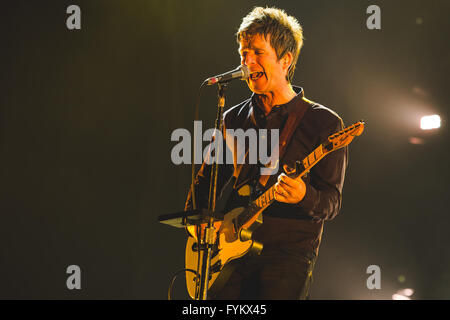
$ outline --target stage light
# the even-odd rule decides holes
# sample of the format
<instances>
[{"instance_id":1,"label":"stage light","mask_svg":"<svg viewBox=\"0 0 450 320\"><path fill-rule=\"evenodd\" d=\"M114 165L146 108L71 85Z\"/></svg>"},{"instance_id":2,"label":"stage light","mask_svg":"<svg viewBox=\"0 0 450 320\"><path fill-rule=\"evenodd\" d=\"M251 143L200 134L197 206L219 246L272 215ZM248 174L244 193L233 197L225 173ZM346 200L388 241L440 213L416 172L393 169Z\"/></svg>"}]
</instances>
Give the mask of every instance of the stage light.
<instances>
[{"instance_id":1,"label":"stage light","mask_svg":"<svg viewBox=\"0 0 450 320\"><path fill-rule=\"evenodd\" d=\"M411 298L409 298L409 297L398 294L393 294L392 296L392 300L411 300Z\"/></svg>"},{"instance_id":2,"label":"stage light","mask_svg":"<svg viewBox=\"0 0 450 320\"><path fill-rule=\"evenodd\" d=\"M411 300L410 296L411 297L414 293L414 290L410 288L407 288L399 290L394 294L392 295L392 299L395 300Z\"/></svg>"},{"instance_id":3,"label":"stage light","mask_svg":"<svg viewBox=\"0 0 450 320\"><path fill-rule=\"evenodd\" d=\"M422 130L427 130L439 128L441 124L441 120L439 115L431 115L427 116L423 116L420 121L420 126Z\"/></svg>"},{"instance_id":4,"label":"stage light","mask_svg":"<svg viewBox=\"0 0 450 320\"><path fill-rule=\"evenodd\" d=\"M413 295L414 294L414 290L410 288L407 288L397 291L397 295L398 294L409 297Z\"/></svg>"}]
</instances>

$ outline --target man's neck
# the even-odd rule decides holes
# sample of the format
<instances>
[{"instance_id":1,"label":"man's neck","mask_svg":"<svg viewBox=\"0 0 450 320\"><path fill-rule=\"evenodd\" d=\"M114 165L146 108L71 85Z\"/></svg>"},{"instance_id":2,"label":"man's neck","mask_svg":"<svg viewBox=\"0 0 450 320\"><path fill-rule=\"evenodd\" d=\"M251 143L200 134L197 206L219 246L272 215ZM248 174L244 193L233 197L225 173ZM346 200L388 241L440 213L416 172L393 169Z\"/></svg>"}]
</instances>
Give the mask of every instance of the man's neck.
<instances>
[{"instance_id":1,"label":"man's neck","mask_svg":"<svg viewBox=\"0 0 450 320\"><path fill-rule=\"evenodd\" d=\"M290 101L297 95L289 83L280 90L270 92L263 94L258 95L259 100L264 111L265 115L269 114L273 107L275 106L284 104Z\"/></svg>"}]
</instances>

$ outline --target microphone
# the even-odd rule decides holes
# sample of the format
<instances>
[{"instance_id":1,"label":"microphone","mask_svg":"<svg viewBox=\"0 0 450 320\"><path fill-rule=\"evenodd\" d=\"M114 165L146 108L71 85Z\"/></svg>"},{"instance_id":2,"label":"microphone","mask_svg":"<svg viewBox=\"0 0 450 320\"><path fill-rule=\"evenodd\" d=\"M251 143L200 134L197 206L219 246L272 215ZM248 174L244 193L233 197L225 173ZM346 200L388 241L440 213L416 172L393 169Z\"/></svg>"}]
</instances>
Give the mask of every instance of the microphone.
<instances>
[{"instance_id":1,"label":"microphone","mask_svg":"<svg viewBox=\"0 0 450 320\"><path fill-rule=\"evenodd\" d=\"M236 79L246 80L249 77L250 73L248 67L244 65L240 65L235 69L213 77L209 78L205 80L206 85L212 85L218 83L222 83L230 81Z\"/></svg>"}]
</instances>

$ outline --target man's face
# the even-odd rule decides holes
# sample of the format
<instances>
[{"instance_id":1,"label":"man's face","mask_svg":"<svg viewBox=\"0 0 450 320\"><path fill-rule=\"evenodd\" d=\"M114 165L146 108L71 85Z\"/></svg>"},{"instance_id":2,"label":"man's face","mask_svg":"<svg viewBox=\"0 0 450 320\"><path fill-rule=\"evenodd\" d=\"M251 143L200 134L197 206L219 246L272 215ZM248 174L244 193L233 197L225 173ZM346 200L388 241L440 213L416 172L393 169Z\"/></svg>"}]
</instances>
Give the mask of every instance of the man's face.
<instances>
[{"instance_id":1,"label":"man's face","mask_svg":"<svg viewBox=\"0 0 450 320\"><path fill-rule=\"evenodd\" d=\"M270 34L265 39L263 35L257 34L248 39L242 39L240 42L239 53L241 57L241 64L248 66L250 72L250 76L247 80L247 83L251 91L257 94L264 94L276 91L281 85L285 85L287 83L286 76L288 66L284 63L283 65L283 59L278 60L275 49L270 44Z\"/></svg>"}]
</instances>

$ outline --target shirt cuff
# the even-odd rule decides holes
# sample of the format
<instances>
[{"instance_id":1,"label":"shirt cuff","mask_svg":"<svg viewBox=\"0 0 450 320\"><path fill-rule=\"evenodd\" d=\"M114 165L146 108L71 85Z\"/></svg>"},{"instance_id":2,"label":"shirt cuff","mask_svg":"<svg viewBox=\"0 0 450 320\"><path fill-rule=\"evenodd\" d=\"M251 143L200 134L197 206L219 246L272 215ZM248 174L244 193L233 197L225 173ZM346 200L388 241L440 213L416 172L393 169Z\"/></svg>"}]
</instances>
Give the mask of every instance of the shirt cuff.
<instances>
[{"instance_id":1,"label":"shirt cuff","mask_svg":"<svg viewBox=\"0 0 450 320\"><path fill-rule=\"evenodd\" d=\"M310 185L307 185L306 190L305 196L304 197L301 201L296 204L296 206L300 208L306 213L310 216L313 216L314 212L314 209L319 201L320 194L315 188Z\"/></svg>"}]
</instances>

